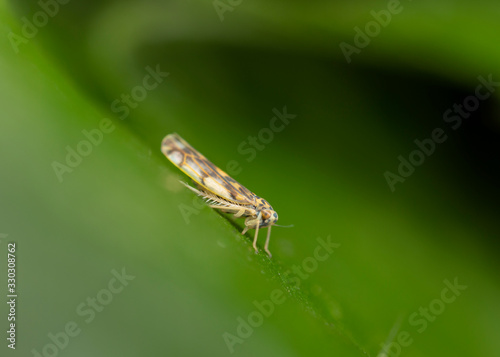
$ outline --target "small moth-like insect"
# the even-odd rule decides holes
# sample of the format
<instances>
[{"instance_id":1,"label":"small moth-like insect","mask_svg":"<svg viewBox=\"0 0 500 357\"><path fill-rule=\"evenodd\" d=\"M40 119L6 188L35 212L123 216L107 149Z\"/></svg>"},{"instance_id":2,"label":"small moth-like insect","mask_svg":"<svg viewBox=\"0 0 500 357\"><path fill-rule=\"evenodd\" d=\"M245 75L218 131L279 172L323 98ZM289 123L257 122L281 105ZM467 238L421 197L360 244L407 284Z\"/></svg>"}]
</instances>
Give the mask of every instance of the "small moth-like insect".
<instances>
[{"instance_id":1,"label":"small moth-like insect","mask_svg":"<svg viewBox=\"0 0 500 357\"><path fill-rule=\"evenodd\" d=\"M164 155L176 166L194 181L196 189L181 181L185 186L206 200L207 204L211 207L226 213L232 213L236 217L246 217L243 235L250 229L256 229L252 247L257 251L257 241L259 228L268 227L267 236L264 249L271 257L268 247L270 238L271 228L278 221L278 215L267 201L251 192L212 163L177 134L173 133L166 136L162 142L161 149Z\"/></svg>"}]
</instances>

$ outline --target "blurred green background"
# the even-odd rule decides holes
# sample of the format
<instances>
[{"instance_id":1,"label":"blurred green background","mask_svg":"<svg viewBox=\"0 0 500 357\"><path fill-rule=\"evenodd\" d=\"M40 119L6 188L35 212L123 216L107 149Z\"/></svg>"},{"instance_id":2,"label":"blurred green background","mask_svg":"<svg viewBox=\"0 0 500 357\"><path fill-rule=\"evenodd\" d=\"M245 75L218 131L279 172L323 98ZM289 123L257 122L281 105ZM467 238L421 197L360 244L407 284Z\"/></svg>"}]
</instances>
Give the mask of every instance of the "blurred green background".
<instances>
[{"instance_id":1,"label":"blurred green background","mask_svg":"<svg viewBox=\"0 0 500 357\"><path fill-rule=\"evenodd\" d=\"M258 0L36 1L19 0L0 3L0 54L1 162L0 291L7 302L7 243L17 243L17 350L12 351L4 337L0 355L48 356L498 356L500 348L500 306L498 243L500 125L498 85L492 85L489 99L474 100L480 76L500 82L499 3L491 1L271 1ZM187 180L159 151L163 136L176 131L223 170L238 164L234 178L270 202L280 215L280 225L294 224L293 228L273 228L271 242L272 260L251 250L252 231L242 238L243 224L203 206L177 180ZM384 174L400 175L398 165L418 148L414 141L428 139L437 127L447 136L412 174L390 187ZM270 132L272 118L284 109L294 118L280 131ZM446 123L444 114L465 102L470 109L459 126L457 119ZM323 261L317 260L318 238L336 243L336 249ZM284 293L267 315L261 316L256 304ZM8 330L6 303L0 314L2 330ZM250 155L251 137L256 137L258 147ZM153 82L150 71L163 72ZM68 152L86 152L80 159ZM446 287L457 282L463 290ZM86 146L89 135L96 144Z\"/></svg>"}]
</instances>

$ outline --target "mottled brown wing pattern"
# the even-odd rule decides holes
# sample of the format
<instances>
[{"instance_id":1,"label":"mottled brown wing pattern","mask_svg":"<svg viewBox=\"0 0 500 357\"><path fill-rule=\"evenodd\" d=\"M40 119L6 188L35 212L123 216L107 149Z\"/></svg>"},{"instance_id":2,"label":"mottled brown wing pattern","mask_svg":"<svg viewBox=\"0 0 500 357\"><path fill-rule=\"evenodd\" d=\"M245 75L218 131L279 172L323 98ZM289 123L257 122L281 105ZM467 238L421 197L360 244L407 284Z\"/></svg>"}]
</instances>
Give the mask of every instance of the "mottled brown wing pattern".
<instances>
[{"instance_id":1,"label":"mottled brown wing pattern","mask_svg":"<svg viewBox=\"0 0 500 357\"><path fill-rule=\"evenodd\" d=\"M249 205L256 205L256 195L250 191L212 163L204 156L192 147L178 135L174 133L165 137L162 143L162 151L169 160L191 178L197 184L209 191L215 194L238 204Z\"/></svg>"}]
</instances>

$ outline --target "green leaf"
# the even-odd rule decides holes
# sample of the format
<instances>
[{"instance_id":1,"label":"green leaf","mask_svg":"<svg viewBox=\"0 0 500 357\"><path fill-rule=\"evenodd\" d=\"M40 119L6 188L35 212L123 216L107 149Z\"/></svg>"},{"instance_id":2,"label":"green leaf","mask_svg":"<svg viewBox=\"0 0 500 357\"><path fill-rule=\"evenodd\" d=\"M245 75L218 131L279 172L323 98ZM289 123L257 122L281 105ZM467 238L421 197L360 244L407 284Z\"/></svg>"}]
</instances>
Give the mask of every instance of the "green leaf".
<instances>
[{"instance_id":1,"label":"green leaf","mask_svg":"<svg viewBox=\"0 0 500 357\"><path fill-rule=\"evenodd\" d=\"M388 3L335 4L327 2L223 2L232 8L220 16L211 1L171 2L18 2L14 10L0 4L0 76L1 126L0 253L5 258L9 242L16 244L16 350L26 356L115 356L160 355L185 356L384 356L395 356L492 355L499 350L498 265L496 254L498 199L498 130L491 108L498 109L496 86L469 120L462 119L455 129L442 116L457 101L463 102L489 76L498 80L499 51L494 41L498 28L493 5L407 3L348 64L338 44L354 43L355 27L363 28L374 19L371 9L383 17ZM274 227L271 242L272 259L251 249L252 232L242 236L243 222L209 209L177 181L187 179L159 152L162 137L176 131L223 170L273 205L283 225L294 224L293 228ZM466 150L475 133L490 135L475 152ZM7 297L7 261L1 260L0 291ZM401 175L401 157L414 165L409 175ZM400 177L392 192L386 178L387 171ZM261 230L259 244L266 238Z\"/></svg>"}]
</instances>

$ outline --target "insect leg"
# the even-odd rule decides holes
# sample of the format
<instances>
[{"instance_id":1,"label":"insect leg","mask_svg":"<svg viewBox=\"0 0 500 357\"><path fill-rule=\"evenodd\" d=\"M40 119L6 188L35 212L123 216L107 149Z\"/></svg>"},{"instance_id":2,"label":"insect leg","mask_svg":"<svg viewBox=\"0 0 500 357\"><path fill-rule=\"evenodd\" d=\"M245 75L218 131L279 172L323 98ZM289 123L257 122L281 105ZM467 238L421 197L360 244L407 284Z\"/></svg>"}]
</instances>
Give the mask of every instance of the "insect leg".
<instances>
[{"instance_id":1,"label":"insect leg","mask_svg":"<svg viewBox=\"0 0 500 357\"><path fill-rule=\"evenodd\" d=\"M256 244L257 242L258 234L260 223L261 218L262 214L260 211L257 216L257 224L255 230L255 234L253 242L253 247L257 253L258 250Z\"/></svg>"},{"instance_id":2,"label":"insect leg","mask_svg":"<svg viewBox=\"0 0 500 357\"><path fill-rule=\"evenodd\" d=\"M245 208L243 207L241 207L239 211L234 214L234 217L237 218L241 217L245 212Z\"/></svg>"},{"instance_id":3,"label":"insect leg","mask_svg":"<svg viewBox=\"0 0 500 357\"><path fill-rule=\"evenodd\" d=\"M192 187L186 183L182 181L179 181L179 182L192 191L198 195L204 197L206 197L206 195L204 195L201 191L197 189Z\"/></svg>"},{"instance_id":4,"label":"insect leg","mask_svg":"<svg viewBox=\"0 0 500 357\"><path fill-rule=\"evenodd\" d=\"M270 225L268 229L265 245L264 250L268 253L269 257L272 257L272 255L270 251L268 250L269 240L270 242L271 228L272 226Z\"/></svg>"}]
</instances>

